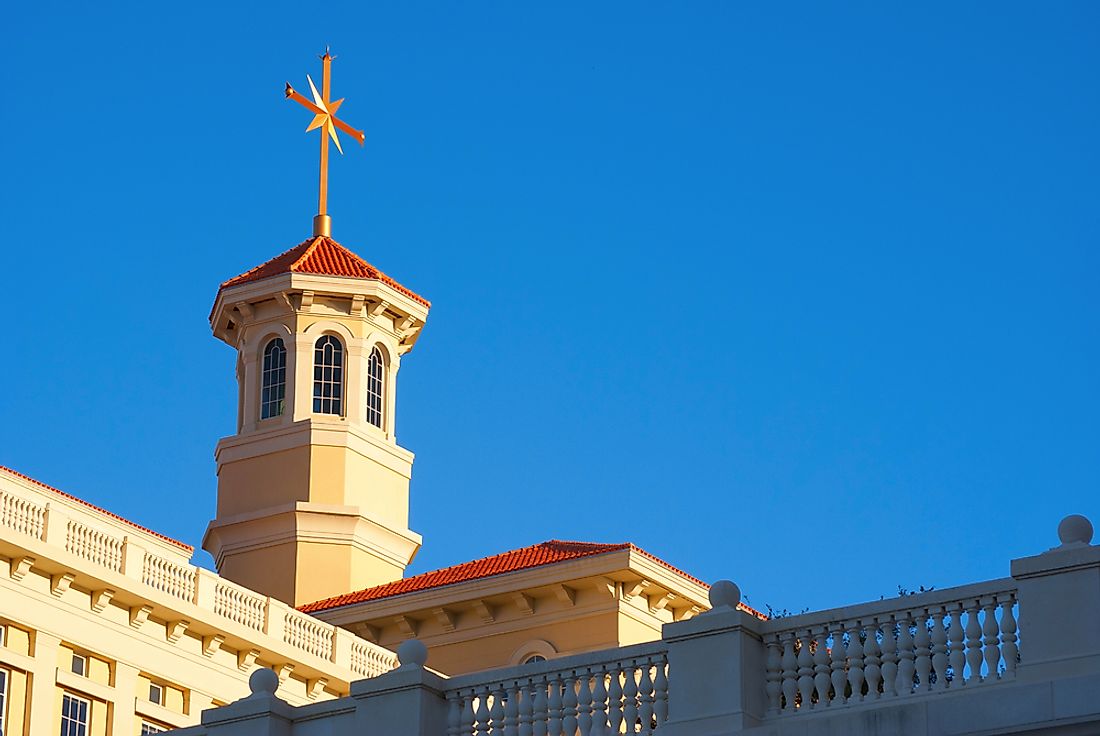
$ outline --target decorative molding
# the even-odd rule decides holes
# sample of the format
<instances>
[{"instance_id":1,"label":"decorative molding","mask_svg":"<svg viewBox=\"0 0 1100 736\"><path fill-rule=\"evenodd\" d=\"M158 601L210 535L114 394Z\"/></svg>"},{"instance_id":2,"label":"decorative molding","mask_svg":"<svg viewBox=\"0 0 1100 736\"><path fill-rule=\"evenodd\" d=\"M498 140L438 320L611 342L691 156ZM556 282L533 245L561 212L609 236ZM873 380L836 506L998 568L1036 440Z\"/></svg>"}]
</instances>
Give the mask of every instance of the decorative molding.
<instances>
[{"instance_id":1,"label":"decorative molding","mask_svg":"<svg viewBox=\"0 0 1100 736\"><path fill-rule=\"evenodd\" d=\"M237 657L238 661L238 670L247 671L253 667L260 653L258 649L239 650Z\"/></svg>"},{"instance_id":2,"label":"decorative molding","mask_svg":"<svg viewBox=\"0 0 1100 736\"><path fill-rule=\"evenodd\" d=\"M379 317L390 305L388 301L384 300L381 300L376 302L372 302L368 309L368 314L372 317Z\"/></svg>"},{"instance_id":3,"label":"decorative molding","mask_svg":"<svg viewBox=\"0 0 1100 736\"><path fill-rule=\"evenodd\" d=\"M179 620L166 623L166 635L167 641L174 644L180 639L190 626L190 621L186 620Z\"/></svg>"},{"instance_id":4,"label":"decorative molding","mask_svg":"<svg viewBox=\"0 0 1100 736\"><path fill-rule=\"evenodd\" d=\"M609 578L600 578L595 583L595 587L598 593L605 593L610 596L613 600L618 600L621 588L619 583Z\"/></svg>"},{"instance_id":5,"label":"decorative molding","mask_svg":"<svg viewBox=\"0 0 1100 736\"><path fill-rule=\"evenodd\" d=\"M683 621L693 617L703 612L704 609L700 606L692 605L693 606L672 609L674 621Z\"/></svg>"},{"instance_id":6,"label":"decorative molding","mask_svg":"<svg viewBox=\"0 0 1100 736\"><path fill-rule=\"evenodd\" d=\"M35 558L28 556L22 556L11 559L10 577L17 581L22 581L35 563Z\"/></svg>"},{"instance_id":7,"label":"decorative molding","mask_svg":"<svg viewBox=\"0 0 1100 736\"><path fill-rule=\"evenodd\" d=\"M245 320L251 320L254 315L254 309L250 303L242 301L234 304L234 308L240 313Z\"/></svg>"},{"instance_id":8,"label":"decorative molding","mask_svg":"<svg viewBox=\"0 0 1100 736\"><path fill-rule=\"evenodd\" d=\"M365 302L365 296L361 294L356 294L352 296L350 310L350 316L362 316L362 314Z\"/></svg>"},{"instance_id":9,"label":"decorative molding","mask_svg":"<svg viewBox=\"0 0 1100 736\"><path fill-rule=\"evenodd\" d=\"M432 610L443 629L448 632L452 632L456 630L456 616L444 608L439 607Z\"/></svg>"},{"instance_id":10,"label":"decorative molding","mask_svg":"<svg viewBox=\"0 0 1100 736\"><path fill-rule=\"evenodd\" d=\"M415 620L403 615L395 616L395 622L402 635L408 638L413 638L417 635L418 624Z\"/></svg>"},{"instance_id":11,"label":"decorative molding","mask_svg":"<svg viewBox=\"0 0 1100 736\"><path fill-rule=\"evenodd\" d=\"M495 622L495 613L492 607L483 599L480 599L473 601L472 606L481 619L483 623L490 624Z\"/></svg>"},{"instance_id":12,"label":"decorative molding","mask_svg":"<svg viewBox=\"0 0 1100 736\"><path fill-rule=\"evenodd\" d=\"M513 593L512 598L521 612L527 615L533 615L535 612L535 598L520 591Z\"/></svg>"},{"instance_id":13,"label":"decorative molding","mask_svg":"<svg viewBox=\"0 0 1100 736\"><path fill-rule=\"evenodd\" d=\"M291 663L283 663L273 668L279 679L280 683L284 683L294 670L295 669L295 665Z\"/></svg>"},{"instance_id":14,"label":"decorative molding","mask_svg":"<svg viewBox=\"0 0 1100 736\"><path fill-rule=\"evenodd\" d=\"M129 613L129 622L130 626L136 629L140 629L148 619L149 615L154 608L150 605L146 605L131 607Z\"/></svg>"},{"instance_id":15,"label":"decorative molding","mask_svg":"<svg viewBox=\"0 0 1100 736\"><path fill-rule=\"evenodd\" d=\"M97 591L93 591L90 598L90 604L91 610L97 613L102 613L106 608L115 595L115 591L110 589L104 589Z\"/></svg>"},{"instance_id":16,"label":"decorative molding","mask_svg":"<svg viewBox=\"0 0 1100 736\"><path fill-rule=\"evenodd\" d=\"M311 700L316 700L323 692L328 683L328 678L320 678L312 679L307 681L307 697Z\"/></svg>"},{"instance_id":17,"label":"decorative molding","mask_svg":"<svg viewBox=\"0 0 1100 736\"><path fill-rule=\"evenodd\" d=\"M63 572L51 576L51 594L55 597L60 598L68 591L72 583L75 579L75 574L70 572Z\"/></svg>"},{"instance_id":18,"label":"decorative molding","mask_svg":"<svg viewBox=\"0 0 1100 736\"><path fill-rule=\"evenodd\" d=\"M572 588L563 584L558 584L553 587L556 596L559 601L570 606L575 606L576 602L576 591Z\"/></svg>"},{"instance_id":19,"label":"decorative molding","mask_svg":"<svg viewBox=\"0 0 1100 736\"><path fill-rule=\"evenodd\" d=\"M225 640L225 636L221 634L213 634L215 635L204 636L202 640L202 651L204 656L211 657L220 649Z\"/></svg>"},{"instance_id":20,"label":"decorative molding","mask_svg":"<svg viewBox=\"0 0 1100 736\"><path fill-rule=\"evenodd\" d=\"M655 613L668 607L670 603L678 599L677 595L671 592L667 592L659 595L649 596L648 600L650 612Z\"/></svg>"},{"instance_id":21,"label":"decorative molding","mask_svg":"<svg viewBox=\"0 0 1100 736\"><path fill-rule=\"evenodd\" d=\"M628 589L625 583L623 589L623 596L624 600L629 601L642 594L654 584L651 581L643 579L631 585Z\"/></svg>"},{"instance_id":22,"label":"decorative molding","mask_svg":"<svg viewBox=\"0 0 1100 736\"><path fill-rule=\"evenodd\" d=\"M349 628L352 632L362 638L376 644L379 642L380 634L380 628L363 622L352 624Z\"/></svg>"}]
</instances>

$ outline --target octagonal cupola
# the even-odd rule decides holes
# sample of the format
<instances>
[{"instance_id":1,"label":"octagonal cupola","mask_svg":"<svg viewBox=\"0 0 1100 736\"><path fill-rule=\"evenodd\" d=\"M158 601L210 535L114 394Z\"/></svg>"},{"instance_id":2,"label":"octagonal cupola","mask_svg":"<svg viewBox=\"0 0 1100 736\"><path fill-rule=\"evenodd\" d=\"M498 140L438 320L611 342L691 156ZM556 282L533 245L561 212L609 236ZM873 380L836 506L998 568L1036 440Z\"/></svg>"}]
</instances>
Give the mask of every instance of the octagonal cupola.
<instances>
[{"instance_id":1,"label":"octagonal cupola","mask_svg":"<svg viewBox=\"0 0 1100 736\"><path fill-rule=\"evenodd\" d=\"M395 420L397 377L402 356L412 349L428 316L429 303L329 237L316 236L221 285L210 318L212 333L237 351L238 410L236 435L222 439L217 446L218 486L217 516L208 529L203 545L214 557L220 573L245 585L294 604L397 579L419 547L420 537L408 529L408 491L413 455L396 443Z\"/></svg>"}]
</instances>

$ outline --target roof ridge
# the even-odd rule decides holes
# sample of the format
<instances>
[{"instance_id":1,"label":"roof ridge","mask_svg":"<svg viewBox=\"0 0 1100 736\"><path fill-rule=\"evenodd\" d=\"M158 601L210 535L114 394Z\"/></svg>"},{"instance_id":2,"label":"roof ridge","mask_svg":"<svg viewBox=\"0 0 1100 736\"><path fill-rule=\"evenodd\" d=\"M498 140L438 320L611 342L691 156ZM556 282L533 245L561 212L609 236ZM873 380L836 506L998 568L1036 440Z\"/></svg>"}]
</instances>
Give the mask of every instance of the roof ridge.
<instances>
[{"instance_id":1,"label":"roof ridge","mask_svg":"<svg viewBox=\"0 0 1100 736\"><path fill-rule=\"evenodd\" d=\"M323 236L316 236L309 245L298 258L289 265L288 270L293 271L314 252L323 241L327 239Z\"/></svg>"},{"instance_id":2,"label":"roof ridge","mask_svg":"<svg viewBox=\"0 0 1100 736\"><path fill-rule=\"evenodd\" d=\"M94 510L184 549L193 553L193 546L167 536L96 505L74 495L61 490L6 466L0 465L0 470L18 478L77 502Z\"/></svg>"}]
</instances>

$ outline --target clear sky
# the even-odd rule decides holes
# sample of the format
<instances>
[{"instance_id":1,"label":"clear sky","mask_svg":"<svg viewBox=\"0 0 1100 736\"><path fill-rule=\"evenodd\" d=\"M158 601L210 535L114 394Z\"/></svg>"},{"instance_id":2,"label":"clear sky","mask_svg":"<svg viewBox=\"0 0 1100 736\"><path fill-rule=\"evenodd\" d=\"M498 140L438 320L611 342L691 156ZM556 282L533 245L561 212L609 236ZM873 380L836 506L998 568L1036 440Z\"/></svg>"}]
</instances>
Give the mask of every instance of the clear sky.
<instances>
[{"instance_id":1,"label":"clear sky","mask_svg":"<svg viewBox=\"0 0 1100 736\"><path fill-rule=\"evenodd\" d=\"M263 11L213 3L21 3L4 12L1 121L5 336L0 371L0 462L197 546L215 506L214 442L235 430L234 354L210 335L206 317L219 283L308 237L316 196L316 134L304 135L308 114L282 97L284 80L304 89L326 43L337 53L333 82L345 119L366 130L365 150L348 142L332 169L330 207L339 241L434 302L426 330L401 370L397 436L415 454L411 520L425 539L414 573L553 538L635 543L704 579L733 578L757 607L822 608L895 594L897 586L947 586L1008 575L1008 560L1052 547L1060 517L1084 512L1100 526L1100 83L1100 5L1093 3L763 3L265 3Z\"/></svg>"}]
</instances>

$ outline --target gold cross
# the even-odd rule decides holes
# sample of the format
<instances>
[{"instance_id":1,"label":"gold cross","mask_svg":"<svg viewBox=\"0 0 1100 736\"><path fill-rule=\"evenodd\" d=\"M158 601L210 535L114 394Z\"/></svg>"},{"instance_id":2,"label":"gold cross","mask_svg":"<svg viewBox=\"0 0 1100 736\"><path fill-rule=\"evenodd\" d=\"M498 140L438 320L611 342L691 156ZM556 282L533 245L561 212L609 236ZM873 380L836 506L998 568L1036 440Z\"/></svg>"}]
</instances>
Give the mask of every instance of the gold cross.
<instances>
[{"instance_id":1,"label":"gold cross","mask_svg":"<svg viewBox=\"0 0 1100 736\"><path fill-rule=\"evenodd\" d=\"M331 219L327 213L328 144L330 137L342 155L342 149L336 130L343 131L363 145L365 140L364 132L353 128L335 116L344 98L332 102L330 98L331 74L331 63L333 59L327 48L325 53L320 57L323 63L322 91L319 93L311 78L307 75L313 101L296 92L287 81L285 91L286 97L295 101L314 113L314 119L307 128L307 132L320 128L321 132L319 195L318 213L314 220L314 236L331 236Z\"/></svg>"}]
</instances>

